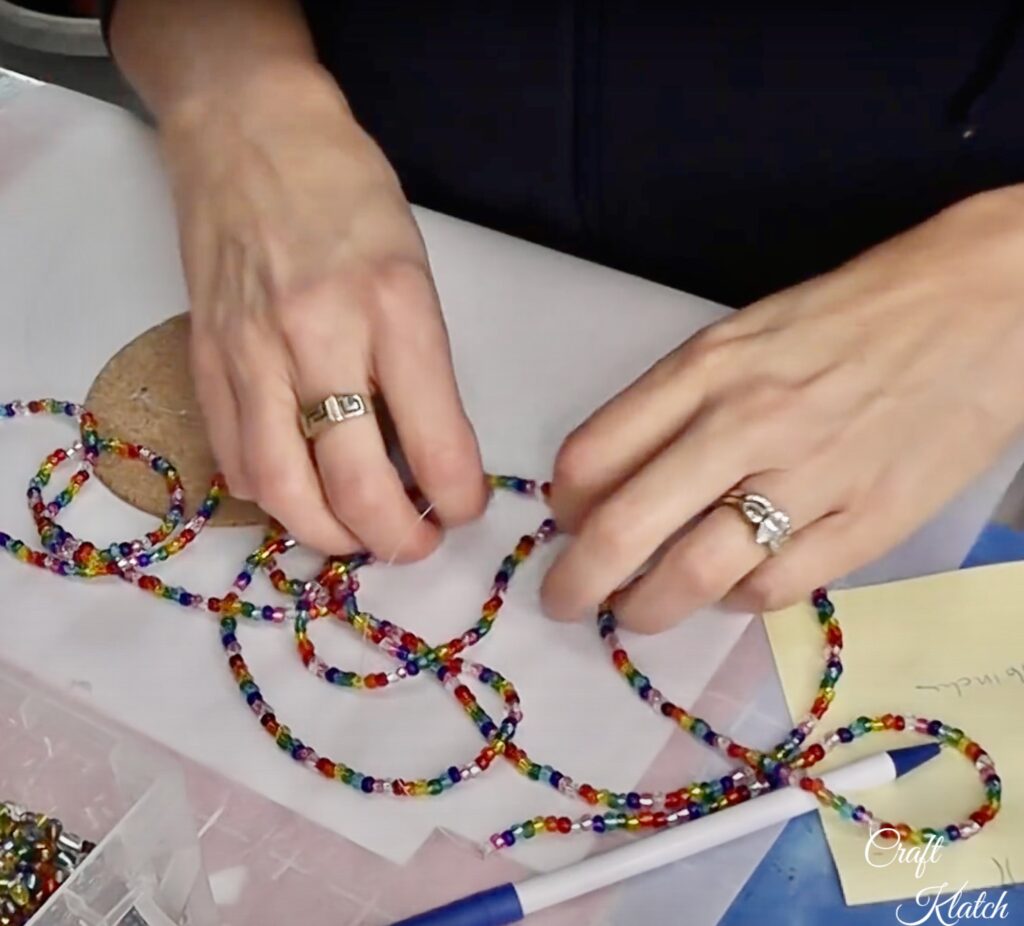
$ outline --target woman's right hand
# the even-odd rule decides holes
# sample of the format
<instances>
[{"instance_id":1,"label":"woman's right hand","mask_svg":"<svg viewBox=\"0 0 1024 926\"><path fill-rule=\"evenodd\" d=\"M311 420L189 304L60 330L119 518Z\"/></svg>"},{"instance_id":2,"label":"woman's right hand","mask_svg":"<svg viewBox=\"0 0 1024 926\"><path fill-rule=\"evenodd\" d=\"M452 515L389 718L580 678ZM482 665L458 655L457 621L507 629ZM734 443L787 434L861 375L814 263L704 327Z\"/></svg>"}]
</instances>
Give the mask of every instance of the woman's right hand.
<instances>
[{"instance_id":1,"label":"woman's right hand","mask_svg":"<svg viewBox=\"0 0 1024 926\"><path fill-rule=\"evenodd\" d=\"M191 99L161 119L161 138L178 208L182 255L191 299L193 367L196 391L215 455L233 496L254 500L301 541L330 554L365 548L382 558L416 559L429 553L438 542L438 526L419 516L390 460L374 415L332 425L310 447L300 431L299 411L333 393L381 393L394 420L402 449L419 487L446 525L467 521L482 512L487 494L474 432L462 407L452 368L448 340L422 239L394 172L375 143L359 128L331 77L315 68L262 73L241 86Z\"/></svg>"}]
</instances>

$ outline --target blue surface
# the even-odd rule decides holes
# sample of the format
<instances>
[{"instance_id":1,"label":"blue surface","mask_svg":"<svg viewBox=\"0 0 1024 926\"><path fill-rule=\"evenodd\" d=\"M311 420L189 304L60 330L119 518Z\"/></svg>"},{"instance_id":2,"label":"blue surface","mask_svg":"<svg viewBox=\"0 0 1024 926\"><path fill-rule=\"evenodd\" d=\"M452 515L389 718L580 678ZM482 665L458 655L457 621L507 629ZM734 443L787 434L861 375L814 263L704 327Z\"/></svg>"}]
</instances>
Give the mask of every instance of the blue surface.
<instances>
[{"instance_id":1,"label":"blue surface","mask_svg":"<svg viewBox=\"0 0 1024 926\"><path fill-rule=\"evenodd\" d=\"M899 925L896 913L899 902L852 906L845 905L836 871L825 838L819 815L815 813L793 819L788 824L720 922L719 926L745 926L754 922L762 926L850 926ZM964 568L1024 559L1024 534L1001 525L988 525L964 563ZM1001 922L1024 923L1024 884L1007 888L1006 916ZM915 908L912 903L901 910L903 922L914 922L929 912L924 908ZM987 900L996 900L1003 889L988 889ZM981 891L964 893L963 899L972 903ZM922 922L938 924L937 912ZM948 916L949 922L959 922Z\"/></svg>"},{"instance_id":2,"label":"blue surface","mask_svg":"<svg viewBox=\"0 0 1024 926\"><path fill-rule=\"evenodd\" d=\"M524 917L518 895L513 884L508 883L472 895L401 921L393 926L503 926L520 921Z\"/></svg>"}]
</instances>

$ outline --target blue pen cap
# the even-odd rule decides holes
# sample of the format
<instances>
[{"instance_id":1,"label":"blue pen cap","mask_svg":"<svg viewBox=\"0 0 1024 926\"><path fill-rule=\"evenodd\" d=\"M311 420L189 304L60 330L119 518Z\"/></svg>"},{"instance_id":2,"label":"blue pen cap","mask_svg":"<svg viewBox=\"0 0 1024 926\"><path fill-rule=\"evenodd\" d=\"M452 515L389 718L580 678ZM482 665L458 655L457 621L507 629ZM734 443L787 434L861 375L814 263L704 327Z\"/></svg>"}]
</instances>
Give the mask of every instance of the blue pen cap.
<instances>
[{"instance_id":1,"label":"blue pen cap","mask_svg":"<svg viewBox=\"0 0 1024 926\"><path fill-rule=\"evenodd\" d=\"M904 775L940 754L941 748L938 743L928 743L919 745L891 750L889 750L888 754L895 768L897 778Z\"/></svg>"},{"instance_id":2,"label":"blue pen cap","mask_svg":"<svg viewBox=\"0 0 1024 926\"><path fill-rule=\"evenodd\" d=\"M451 903L400 921L392 926L502 926L520 921L524 915L514 884L506 884L471 895Z\"/></svg>"}]
</instances>

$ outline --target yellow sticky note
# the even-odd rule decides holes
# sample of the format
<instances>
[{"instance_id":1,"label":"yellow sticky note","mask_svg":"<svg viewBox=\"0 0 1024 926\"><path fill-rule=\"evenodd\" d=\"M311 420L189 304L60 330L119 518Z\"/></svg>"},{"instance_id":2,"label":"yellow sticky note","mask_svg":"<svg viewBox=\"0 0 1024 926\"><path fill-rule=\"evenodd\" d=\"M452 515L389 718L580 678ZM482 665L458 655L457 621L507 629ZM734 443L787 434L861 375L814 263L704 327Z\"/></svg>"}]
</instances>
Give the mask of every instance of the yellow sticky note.
<instances>
[{"instance_id":1,"label":"yellow sticky note","mask_svg":"<svg viewBox=\"0 0 1024 926\"><path fill-rule=\"evenodd\" d=\"M1024 879L1024 563L1012 563L833 593L832 597L844 634L843 675L837 686L835 700L820 727L822 735L863 715L915 714L960 728L992 756L1004 785L1001 813L971 840L944 845L923 865L890 849L868 846L867 830L824 810L821 818L849 905L1008 885ZM965 819L984 799L984 791L973 764L955 750L950 750L894 783L854 796L884 821L936 828ZM791 715L800 718L813 700L821 672L823 639L818 619L808 604L765 616L766 626ZM911 734L882 732L866 735L849 746L835 748L823 770L879 750L926 741Z\"/></svg>"}]
</instances>

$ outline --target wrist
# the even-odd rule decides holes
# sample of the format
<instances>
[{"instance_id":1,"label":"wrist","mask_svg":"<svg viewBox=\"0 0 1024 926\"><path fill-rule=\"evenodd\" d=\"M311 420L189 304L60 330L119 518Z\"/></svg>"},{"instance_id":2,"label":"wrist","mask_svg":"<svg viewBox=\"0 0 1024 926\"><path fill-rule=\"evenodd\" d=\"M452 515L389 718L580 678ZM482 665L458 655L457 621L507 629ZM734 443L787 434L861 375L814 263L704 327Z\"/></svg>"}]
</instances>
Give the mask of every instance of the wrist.
<instances>
[{"instance_id":1,"label":"wrist","mask_svg":"<svg viewBox=\"0 0 1024 926\"><path fill-rule=\"evenodd\" d=\"M228 118L245 134L256 131L265 123L296 122L300 120L319 119L354 123L354 119L342 92L333 78L317 61L305 58L282 57L265 60L256 65L227 71L200 89L185 92L167 103L157 115L161 134L174 137L201 135L215 129L221 120Z\"/></svg>"}]
</instances>

